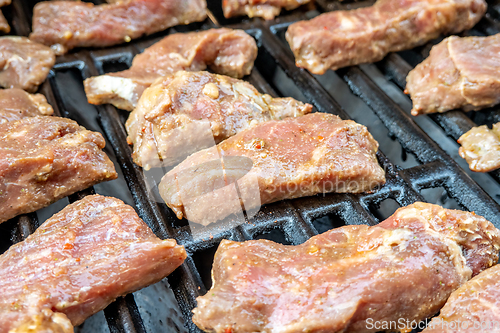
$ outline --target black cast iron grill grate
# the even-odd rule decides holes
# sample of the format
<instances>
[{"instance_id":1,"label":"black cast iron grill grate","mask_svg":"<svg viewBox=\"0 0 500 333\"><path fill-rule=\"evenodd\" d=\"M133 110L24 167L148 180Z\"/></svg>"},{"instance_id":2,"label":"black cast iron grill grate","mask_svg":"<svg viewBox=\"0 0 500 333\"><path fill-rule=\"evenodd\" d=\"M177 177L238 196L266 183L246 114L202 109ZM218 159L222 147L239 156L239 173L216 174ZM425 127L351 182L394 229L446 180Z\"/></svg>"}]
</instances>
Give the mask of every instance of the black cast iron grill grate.
<instances>
[{"instance_id":1,"label":"black cast iron grill grate","mask_svg":"<svg viewBox=\"0 0 500 333\"><path fill-rule=\"evenodd\" d=\"M143 296L136 293L120 298L104 310L105 321L93 332L200 332L191 321L191 311L196 305L196 297L207 292L211 285L210 272L214 253L220 241L224 238L241 241L251 239L267 238L286 244L299 244L316 234L347 224L376 224L388 216L399 206L405 206L416 201L426 201L425 190L431 188L444 189L444 194L438 199L454 203L461 208L481 214L500 228L500 206L442 149L415 122L366 72L362 65L339 70L336 74L349 88L347 99L354 104L361 103L377 117L382 134L374 135L379 142L389 135L395 144L382 145L377 158L386 171L387 183L378 191L368 194L329 194L279 202L264 206L253 219L231 230L199 240L194 240L185 221L179 221L166 205L159 203L148 189L142 170L132 162L130 148L126 142L124 123L129 113L108 105L93 107L86 102L82 81L87 77L127 68L135 55L169 33L207 29L221 25L244 29L256 39L259 49L259 54L252 74L246 79L262 92L274 95L292 96L313 104L315 111L333 113L345 119L352 118L326 88L324 82L302 69L295 67L293 57L283 37L287 27L291 22L311 17L321 12L369 5L375 1L365 1L341 3L336 1L318 0L317 10L308 5L268 22L257 20L223 18L219 0L209 1L210 18L201 23L177 27L121 46L94 50L80 49L57 59L57 64L39 91L45 95L57 115L72 118L88 129L102 132L107 140L106 151L117 167L119 179L75 194L44 210L18 217L0 225L0 253L28 236L52 213L88 194L97 193L116 196L135 207L140 216L160 238L174 238L186 247L189 256L183 265L169 276L164 286L175 295L169 314L155 318L154 312L161 312L162 303L152 301L146 308L138 299ZM470 115L457 111L429 116L454 140L477 123L481 124L500 121L500 107ZM403 89L407 72L426 55L430 49L429 45L401 54L392 54L376 65L387 77ZM2 9L13 29L13 34L28 35L30 31L32 9L36 1L26 0L14 0L12 5ZM500 31L500 0L494 0L491 4L487 15L470 34L488 35ZM402 149L403 159L395 159L392 149ZM184 327L170 317L181 316ZM500 181L500 172L490 173L495 180ZM405 163L409 155L414 157L414 164ZM391 156L392 161L384 155L384 151Z\"/></svg>"}]
</instances>

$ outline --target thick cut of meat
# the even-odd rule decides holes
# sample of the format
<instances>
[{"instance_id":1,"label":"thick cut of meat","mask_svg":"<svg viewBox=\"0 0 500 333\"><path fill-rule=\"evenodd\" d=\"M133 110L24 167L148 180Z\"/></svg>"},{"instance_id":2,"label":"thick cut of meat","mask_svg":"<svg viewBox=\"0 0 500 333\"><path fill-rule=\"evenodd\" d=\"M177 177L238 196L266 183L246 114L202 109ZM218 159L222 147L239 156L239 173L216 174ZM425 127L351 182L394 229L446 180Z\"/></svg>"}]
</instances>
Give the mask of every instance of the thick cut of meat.
<instances>
[{"instance_id":1,"label":"thick cut of meat","mask_svg":"<svg viewBox=\"0 0 500 333\"><path fill-rule=\"evenodd\" d=\"M398 209L393 216L376 226L352 225L331 230L316 236L298 246L286 246L266 240L253 240L245 242L222 241L215 255L212 274L213 286L207 294L197 299L198 307L194 309L193 322L206 332L281 332L375 332L374 323L385 321L419 321L436 313L454 290L484 269L497 262L500 239L499 231L487 220L472 213L445 209L439 206L423 203L417 203L407 207ZM398 331L412 331L407 327L398 327Z\"/></svg>"},{"instance_id":2,"label":"thick cut of meat","mask_svg":"<svg viewBox=\"0 0 500 333\"><path fill-rule=\"evenodd\" d=\"M500 168L500 123L496 123L491 130L485 125L473 128L464 134L458 139L458 143L461 144L459 151L460 156L466 160L471 170L479 172L488 172Z\"/></svg>"},{"instance_id":3,"label":"thick cut of meat","mask_svg":"<svg viewBox=\"0 0 500 333\"><path fill-rule=\"evenodd\" d=\"M257 47L254 39L243 31L224 28L197 32L172 34L164 38L135 57L129 70L88 78L84 82L85 90L89 103L94 104L110 103L121 109L132 111L135 107L144 90L160 77L175 73L180 70L195 71L205 70L208 66L217 73L239 78L249 74L252 70L254 61L257 55Z\"/></svg>"},{"instance_id":4,"label":"thick cut of meat","mask_svg":"<svg viewBox=\"0 0 500 333\"><path fill-rule=\"evenodd\" d=\"M105 141L100 133L88 131L72 120L55 117L43 117L37 116L0 124L0 203L0 223L20 214L32 212L49 205L59 199L103 181L117 178L113 164L101 149L105 147Z\"/></svg>"},{"instance_id":5,"label":"thick cut of meat","mask_svg":"<svg viewBox=\"0 0 500 333\"><path fill-rule=\"evenodd\" d=\"M63 54L74 47L108 46L130 41L143 35L154 33L179 24L187 24L206 19L206 0L130 0L128 1L121 1L111 4L95 5L91 3L72 1L48 1L37 3L34 8L33 25L33 31L29 36L33 40L52 47L57 54Z\"/></svg>"},{"instance_id":6,"label":"thick cut of meat","mask_svg":"<svg viewBox=\"0 0 500 333\"><path fill-rule=\"evenodd\" d=\"M322 74L329 69L336 69L356 64L379 61L388 53L413 48L439 36L445 33L456 33L470 28L476 24L486 11L486 2L482 0L378 0L373 6L349 11L336 11L323 14L309 21L301 21L293 24L287 29L286 38L295 56L297 66L306 68L313 73Z\"/></svg>"},{"instance_id":7,"label":"thick cut of meat","mask_svg":"<svg viewBox=\"0 0 500 333\"><path fill-rule=\"evenodd\" d=\"M178 218L185 216L190 221L206 225L221 219L234 213L235 206L225 203L223 193L236 183L238 187L242 204L248 212L253 203L262 204L328 192L355 193L370 191L385 183L385 174L375 158L378 144L365 127L349 120L345 121L334 115L319 113L314 113L300 117L262 123L241 132L212 148L206 149L192 155L165 175L159 186L160 193L165 202L176 213ZM201 200L205 198L216 198L212 200ZM219 161L219 155L223 157L223 161Z\"/></svg>"},{"instance_id":8,"label":"thick cut of meat","mask_svg":"<svg viewBox=\"0 0 500 333\"><path fill-rule=\"evenodd\" d=\"M413 102L412 115L440 112L461 108L467 111L477 110L500 103L500 34L487 37L466 37L462 38L454 36L445 39L431 49L430 56L409 73L407 79L406 93L410 94Z\"/></svg>"},{"instance_id":9,"label":"thick cut of meat","mask_svg":"<svg viewBox=\"0 0 500 333\"><path fill-rule=\"evenodd\" d=\"M500 265L497 265L484 271L452 293L444 307L440 310L440 315L432 319L423 333L447 333L500 332Z\"/></svg>"},{"instance_id":10,"label":"thick cut of meat","mask_svg":"<svg viewBox=\"0 0 500 333\"><path fill-rule=\"evenodd\" d=\"M57 312L56 313L52 312L49 308L43 308L41 312L34 315L26 320L15 328L11 329L8 333L74 333L73 326L70 321L65 314Z\"/></svg>"},{"instance_id":11,"label":"thick cut of meat","mask_svg":"<svg viewBox=\"0 0 500 333\"><path fill-rule=\"evenodd\" d=\"M285 8L287 10L291 10L296 8L311 1L312 0L223 0L222 3L223 13L226 18L243 15L246 15L250 17L262 17L267 20L271 20L280 14L281 8Z\"/></svg>"},{"instance_id":12,"label":"thick cut of meat","mask_svg":"<svg viewBox=\"0 0 500 333\"><path fill-rule=\"evenodd\" d=\"M151 230L137 215L133 208L114 198L96 195L85 198L66 207L42 224L37 230L24 241L16 244L0 256L0 333L5 333L47 309L65 314L74 326L80 325L85 319L103 309L118 297L130 293L159 281L168 275L183 262L186 257L184 247L177 245L174 239L162 240L156 237Z\"/></svg>"},{"instance_id":13,"label":"thick cut of meat","mask_svg":"<svg viewBox=\"0 0 500 333\"><path fill-rule=\"evenodd\" d=\"M41 115L53 115L53 108L48 104L44 95L40 94L30 94L20 89L13 88L11 89L4 89L0 90L0 124L7 122L21 119L27 117L31 117Z\"/></svg>"},{"instance_id":14,"label":"thick cut of meat","mask_svg":"<svg viewBox=\"0 0 500 333\"><path fill-rule=\"evenodd\" d=\"M261 94L248 82L206 72L189 72L181 71L173 75L162 78L145 90L136 108L130 115L126 123L129 141L134 145L133 157L135 163L146 168L173 165L192 153L211 146L224 140L247 128L268 120L302 116L312 111L312 106L290 98L273 98L266 94Z\"/></svg>"},{"instance_id":15,"label":"thick cut of meat","mask_svg":"<svg viewBox=\"0 0 500 333\"><path fill-rule=\"evenodd\" d=\"M18 88L32 92L36 91L37 87L44 81L55 62L55 54L51 49L45 46L31 41L27 37L8 36L6 37L0 37L0 86L6 88Z\"/></svg>"}]
</instances>

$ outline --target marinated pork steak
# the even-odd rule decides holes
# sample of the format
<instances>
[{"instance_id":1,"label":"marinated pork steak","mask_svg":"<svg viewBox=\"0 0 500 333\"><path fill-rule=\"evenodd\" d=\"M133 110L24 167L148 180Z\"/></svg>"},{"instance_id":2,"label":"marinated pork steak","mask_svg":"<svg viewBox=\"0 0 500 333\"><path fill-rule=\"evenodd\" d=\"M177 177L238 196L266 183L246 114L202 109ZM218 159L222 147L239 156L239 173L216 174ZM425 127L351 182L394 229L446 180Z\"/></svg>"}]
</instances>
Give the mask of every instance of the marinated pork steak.
<instances>
[{"instance_id":1,"label":"marinated pork steak","mask_svg":"<svg viewBox=\"0 0 500 333\"><path fill-rule=\"evenodd\" d=\"M281 8L285 8L287 10L291 10L296 8L311 1L312 0L223 0L222 3L223 13L226 18L237 16L246 15L250 17L262 17L267 20L271 20L280 14Z\"/></svg>"},{"instance_id":2,"label":"marinated pork steak","mask_svg":"<svg viewBox=\"0 0 500 333\"><path fill-rule=\"evenodd\" d=\"M41 312L34 315L26 320L15 328L11 329L8 333L74 333L73 326L70 321L65 314L57 312L55 313L47 308L43 308Z\"/></svg>"},{"instance_id":3,"label":"marinated pork steak","mask_svg":"<svg viewBox=\"0 0 500 333\"><path fill-rule=\"evenodd\" d=\"M446 209L428 203L417 203L398 210L388 219L376 226L352 225L334 229L313 237L301 245L287 246L265 240L253 240L244 242L222 241L215 255L212 273L213 285L207 294L197 299L198 307L194 309L193 323L207 332L375 332L374 323L385 321L419 321L436 313L444 304L451 293L469 279L497 261L500 242L499 231L487 220L472 213ZM397 331L409 332L408 327L398 327Z\"/></svg>"},{"instance_id":4,"label":"marinated pork steak","mask_svg":"<svg viewBox=\"0 0 500 333\"><path fill-rule=\"evenodd\" d=\"M55 62L55 54L51 49L43 45L33 42L26 37L10 36L0 37L0 86L6 88L19 88L31 92L36 91L39 85L44 81Z\"/></svg>"},{"instance_id":5,"label":"marinated pork steak","mask_svg":"<svg viewBox=\"0 0 500 333\"><path fill-rule=\"evenodd\" d=\"M473 128L461 136L457 142L462 145L459 149L460 156L466 160L471 170L479 172L488 172L500 168L500 123L495 123L491 131L486 125Z\"/></svg>"},{"instance_id":6,"label":"marinated pork steak","mask_svg":"<svg viewBox=\"0 0 500 333\"><path fill-rule=\"evenodd\" d=\"M16 244L0 256L0 333L6 333L11 329L23 324L35 315L42 313L46 309L65 314L74 326L80 325L85 319L103 309L118 297L130 293L159 281L168 275L183 262L186 257L184 247L177 245L175 240L171 239L162 240L156 237L151 230L138 216L132 207L115 198L93 195L85 198L66 207L42 224L37 230L24 241Z\"/></svg>"},{"instance_id":7,"label":"marinated pork steak","mask_svg":"<svg viewBox=\"0 0 500 333\"><path fill-rule=\"evenodd\" d=\"M484 271L452 293L444 307L441 310L439 316L433 318L423 332L426 333L453 333L458 332L462 333L483 332L498 332L500 328L500 266L497 265Z\"/></svg>"},{"instance_id":8,"label":"marinated pork steak","mask_svg":"<svg viewBox=\"0 0 500 333\"><path fill-rule=\"evenodd\" d=\"M20 89L13 88L11 89L0 89L0 124L7 122L21 119L27 117L31 117L39 115L53 115L53 108L48 104L44 95L40 94L30 94Z\"/></svg>"},{"instance_id":9,"label":"marinated pork steak","mask_svg":"<svg viewBox=\"0 0 500 333\"><path fill-rule=\"evenodd\" d=\"M129 142L133 144L133 161L147 170L152 167L167 166L177 163L190 154L212 146L256 124L270 120L301 116L312 111L312 106L290 98L273 98L266 94L261 94L248 82L206 72L180 72L160 79L143 93L137 107L130 115L126 123Z\"/></svg>"},{"instance_id":10,"label":"marinated pork steak","mask_svg":"<svg viewBox=\"0 0 500 333\"><path fill-rule=\"evenodd\" d=\"M349 120L345 121L334 115L321 113L314 113L305 116L265 122L243 131L220 143L216 147L203 150L192 155L165 175L159 186L160 195L179 218L185 217L192 222L207 225L235 213L234 209L244 207L247 211L256 205L328 192L355 193L370 191L385 183L385 174L375 158L378 144L365 127ZM229 204L224 200L225 194L236 183L240 194L241 206ZM224 158L221 162L219 155Z\"/></svg>"},{"instance_id":11,"label":"marinated pork steak","mask_svg":"<svg viewBox=\"0 0 500 333\"><path fill-rule=\"evenodd\" d=\"M94 104L110 103L121 109L132 111L135 107L144 90L160 77L175 73L180 70L195 71L205 70L207 66L217 73L239 78L250 74L258 50L254 39L243 31L224 28L197 32L172 34L164 38L135 57L129 70L88 78L84 82L85 90L89 103Z\"/></svg>"},{"instance_id":12,"label":"marinated pork steak","mask_svg":"<svg viewBox=\"0 0 500 333\"><path fill-rule=\"evenodd\" d=\"M440 112L461 108L466 111L477 110L500 103L500 34L487 37L466 37L462 38L454 36L445 39L440 43L432 48L429 57L409 73L407 79L406 93L410 94L413 102L412 115L416 116L422 114Z\"/></svg>"},{"instance_id":13,"label":"marinated pork steak","mask_svg":"<svg viewBox=\"0 0 500 333\"><path fill-rule=\"evenodd\" d=\"M128 0L109 4L95 5L90 3L75 1L46 1L38 3L34 6L33 31L30 35L30 39L52 47L56 54L60 55L75 47L89 47L108 46L123 43L142 36L164 30L175 25L191 23L204 20L206 16L206 0Z\"/></svg>"},{"instance_id":14,"label":"marinated pork steak","mask_svg":"<svg viewBox=\"0 0 500 333\"><path fill-rule=\"evenodd\" d=\"M32 212L49 205L59 199L104 181L118 178L114 166L105 153L101 150L105 145L104 139L100 133L88 131L73 121L65 118L37 116L0 124L0 203L0 223L10 219L20 214Z\"/></svg>"},{"instance_id":15,"label":"marinated pork steak","mask_svg":"<svg viewBox=\"0 0 500 333\"><path fill-rule=\"evenodd\" d=\"M320 15L310 21L301 21L290 25L286 34L286 38L296 58L296 65L307 69L314 74L322 74L329 69L335 70L347 66L378 61L390 52L413 48L437 37L441 34L456 33L470 28L476 24L486 11L486 2L482 0L379 0L372 6L349 11L336 11Z\"/></svg>"}]
</instances>

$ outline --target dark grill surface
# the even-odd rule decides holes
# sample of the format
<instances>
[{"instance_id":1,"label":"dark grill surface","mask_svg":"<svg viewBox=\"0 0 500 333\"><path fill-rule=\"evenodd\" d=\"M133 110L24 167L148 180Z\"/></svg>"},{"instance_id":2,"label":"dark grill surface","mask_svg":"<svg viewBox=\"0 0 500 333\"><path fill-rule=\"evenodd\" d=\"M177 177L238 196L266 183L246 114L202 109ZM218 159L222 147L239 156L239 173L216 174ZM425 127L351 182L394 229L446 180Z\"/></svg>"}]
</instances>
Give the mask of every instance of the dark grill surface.
<instances>
[{"instance_id":1,"label":"dark grill surface","mask_svg":"<svg viewBox=\"0 0 500 333\"><path fill-rule=\"evenodd\" d=\"M316 6L307 5L292 12L285 12L273 22L244 19L224 19L220 5L221 0L209 1L210 18L201 23L178 27L120 46L104 49L80 49L59 58L47 81L40 88L58 115L73 119L88 129L102 132L107 140L106 151L117 167L120 178L73 195L37 212L16 218L0 225L0 253L29 235L46 219L66 205L92 193L115 196L134 206L142 219L162 238L174 238L187 249L189 256L183 265L164 281L116 301L103 311L86 321L78 330L85 332L200 332L191 321L191 311L196 305L195 297L205 294L211 285L210 273L214 254L221 239L243 240L266 238L285 244L299 244L316 234L347 224L376 224L390 215L398 208L420 200L476 212L500 227L500 207L496 200L500 200L500 171L494 171L487 175L474 175L482 187L473 180L449 150L459 150L446 135L454 140L474 126L500 121L500 107L467 114L457 111L414 118L409 115L409 98L402 96L407 73L428 55L431 46L440 40L412 50L390 55L377 64L356 66L328 73L320 78L294 66L293 56L283 36L289 23L312 17L322 12L370 5L374 1L344 2L318 0ZM205 239L193 240L187 221L181 221L149 190L142 169L133 164L124 126L128 113L108 105L95 107L87 103L82 82L87 77L128 68L134 56L167 34L212 28L220 25L244 29L256 39L260 51L253 72L247 79L260 91L276 96L291 96L314 105L316 111L336 114L345 119L351 118L367 126L380 144L379 161L386 171L387 184L372 194L327 194L276 203L264 206L254 219L222 234L208 228ZM28 35L30 31L32 10L36 1L16 0L3 10L16 35ZM488 35L500 32L500 0L490 1L488 13L475 28L462 35ZM437 143L428 136L447 139Z\"/></svg>"}]
</instances>

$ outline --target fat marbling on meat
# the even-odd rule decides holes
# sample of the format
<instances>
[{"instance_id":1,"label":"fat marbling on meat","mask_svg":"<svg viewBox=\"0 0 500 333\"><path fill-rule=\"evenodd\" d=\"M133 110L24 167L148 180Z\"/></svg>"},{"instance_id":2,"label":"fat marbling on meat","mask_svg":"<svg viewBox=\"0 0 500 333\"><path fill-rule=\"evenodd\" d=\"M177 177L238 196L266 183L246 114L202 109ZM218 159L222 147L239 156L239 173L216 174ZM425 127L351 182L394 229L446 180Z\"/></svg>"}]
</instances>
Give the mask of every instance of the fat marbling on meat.
<instances>
[{"instance_id":1,"label":"fat marbling on meat","mask_svg":"<svg viewBox=\"0 0 500 333\"><path fill-rule=\"evenodd\" d=\"M0 37L0 86L4 88L19 88L31 92L36 91L39 85L44 81L55 62L55 53L48 47L32 41L25 37L13 36Z\"/></svg>"},{"instance_id":2,"label":"fat marbling on meat","mask_svg":"<svg viewBox=\"0 0 500 333\"><path fill-rule=\"evenodd\" d=\"M329 69L335 70L347 66L378 61L390 52L399 51L421 45L432 39L437 38L440 34L455 33L471 28L477 23L486 11L486 2L482 0L378 0L373 6L347 11L335 11L320 15L308 21L301 21L290 25L286 33L286 38L295 56L297 66L306 68L314 74L322 74Z\"/></svg>"},{"instance_id":3,"label":"fat marbling on meat","mask_svg":"<svg viewBox=\"0 0 500 333\"><path fill-rule=\"evenodd\" d=\"M57 54L63 54L74 47L91 47L108 46L123 43L142 36L164 30L175 25L191 23L204 20L206 16L206 0L128 0L109 4L95 5L91 3L76 1L45 1L37 3L34 8L33 21L33 31L30 35L30 39L52 47Z\"/></svg>"},{"instance_id":4,"label":"fat marbling on meat","mask_svg":"<svg viewBox=\"0 0 500 333\"><path fill-rule=\"evenodd\" d=\"M416 67L408 74L406 92L410 95L413 102L412 115L440 112L461 108L466 111L477 110L500 103L500 34L491 36L485 37L463 37L451 36L432 48L429 57Z\"/></svg>"},{"instance_id":5,"label":"fat marbling on meat","mask_svg":"<svg viewBox=\"0 0 500 333\"><path fill-rule=\"evenodd\" d=\"M10 89L0 89L0 124L10 121L18 120L27 117L40 116L44 115L48 116L53 114L53 109L46 99L44 95L40 94L30 94L20 89L14 88Z\"/></svg>"},{"instance_id":6,"label":"fat marbling on meat","mask_svg":"<svg viewBox=\"0 0 500 333\"><path fill-rule=\"evenodd\" d=\"M185 217L190 221L205 225L215 222L235 213L234 209L253 209L255 205L329 192L346 193L358 193L370 191L385 183L385 173L378 163L376 156L378 144L365 127L350 120L342 120L337 116L321 113L313 113L305 116L264 122L238 133L214 147L194 153L164 176L159 186L160 195L179 218ZM225 199L236 183L242 201L236 205Z\"/></svg>"},{"instance_id":7,"label":"fat marbling on meat","mask_svg":"<svg viewBox=\"0 0 500 333\"><path fill-rule=\"evenodd\" d=\"M453 333L457 332L464 333L497 332L500 330L500 265L497 265L484 271L463 285L458 289L452 293L445 305L441 310L439 316L432 319L423 333Z\"/></svg>"},{"instance_id":8,"label":"fat marbling on meat","mask_svg":"<svg viewBox=\"0 0 500 333\"><path fill-rule=\"evenodd\" d=\"M376 226L352 225L337 228L313 237L301 245L287 246L267 240L252 240L244 242L222 241L215 255L212 273L213 286L204 296L198 297L193 319L196 325L207 332L225 333L262 332L375 332L374 323L386 321L403 322L419 321L435 314L444 304L451 293L475 275L496 263L500 241L499 231L487 220L473 213L451 210L427 203L417 203L399 209L389 218ZM398 327L397 331L411 331L407 327Z\"/></svg>"},{"instance_id":9,"label":"fat marbling on meat","mask_svg":"<svg viewBox=\"0 0 500 333\"><path fill-rule=\"evenodd\" d=\"M75 122L66 118L37 116L0 124L0 203L0 224L18 215L31 212L47 206L59 199L104 181L118 178L113 164L108 157L102 150L105 145L104 137L99 133L86 130Z\"/></svg>"},{"instance_id":10,"label":"fat marbling on meat","mask_svg":"<svg viewBox=\"0 0 500 333\"><path fill-rule=\"evenodd\" d=\"M492 171L500 167L500 122L493 125L492 129L489 129L487 125L483 125L478 127L474 127L459 138L457 143L461 144L459 151L460 156L466 160L471 170L479 172L487 172Z\"/></svg>"},{"instance_id":11,"label":"fat marbling on meat","mask_svg":"<svg viewBox=\"0 0 500 333\"><path fill-rule=\"evenodd\" d=\"M115 198L93 195L69 205L46 221L31 235L25 241L15 244L0 256L0 333L7 333L11 329L38 320L32 316L40 315L45 316L44 311L49 310L65 314L74 327L80 325L85 319L103 309L118 297L130 293L159 281L168 275L183 262L186 257L184 247L177 245L175 240L171 239L162 240L156 237L151 230L138 216L134 209Z\"/></svg>"},{"instance_id":12,"label":"fat marbling on meat","mask_svg":"<svg viewBox=\"0 0 500 333\"><path fill-rule=\"evenodd\" d=\"M74 333L74 328L70 321L65 314L58 312L54 312L47 308L43 308L40 312L33 315L25 320L14 328L8 331L8 333Z\"/></svg>"},{"instance_id":13,"label":"fat marbling on meat","mask_svg":"<svg viewBox=\"0 0 500 333\"><path fill-rule=\"evenodd\" d=\"M262 17L267 20L271 20L280 14L282 7L287 10L291 10L309 2L312 0L223 0L222 5L223 13L226 18L243 15L246 15L250 17Z\"/></svg>"},{"instance_id":14,"label":"fat marbling on meat","mask_svg":"<svg viewBox=\"0 0 500 333\"><path fill-rule=\"evenodd\" d=\"M89 78L84 81L85 90L89 103L94 104L110 103L121 109L132 111L135 107L144 90L160 77L175 73L182 70L191 71L205 70L207 66L217 73L231 76L237 78L250 74L257 54L257 47L254 39L242 30L236 30L224 28L196 32L171 34L156 43L134 58L131 68L124 71L107 74Z\"/></svg>"},{"instance_id":15,"label":"fat marbling on meat","mask_svg":"<svg viewBox=\"0 0 500 333\"><path fill-rule=\"evenodd\" d=\"M312 106L290 98L273 98L269 95L260 93L249 83L226 76L202 72L192 72L180 71L173 75L162 78L145 90L136 108L130 115L126 123L129 142L133 144L133 158L135 163L147 169L152 167L167 166L177 163L190 154L213 145L241 131L264 121L289 117L297 117L311 112Z\"/></svg>"}]
</instances>

